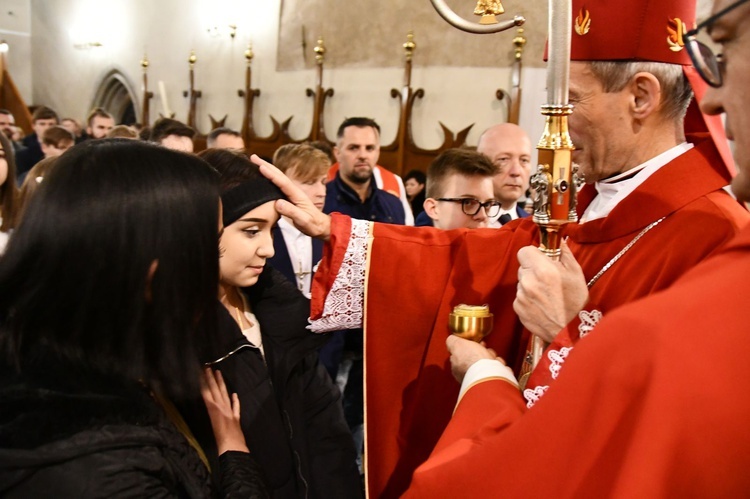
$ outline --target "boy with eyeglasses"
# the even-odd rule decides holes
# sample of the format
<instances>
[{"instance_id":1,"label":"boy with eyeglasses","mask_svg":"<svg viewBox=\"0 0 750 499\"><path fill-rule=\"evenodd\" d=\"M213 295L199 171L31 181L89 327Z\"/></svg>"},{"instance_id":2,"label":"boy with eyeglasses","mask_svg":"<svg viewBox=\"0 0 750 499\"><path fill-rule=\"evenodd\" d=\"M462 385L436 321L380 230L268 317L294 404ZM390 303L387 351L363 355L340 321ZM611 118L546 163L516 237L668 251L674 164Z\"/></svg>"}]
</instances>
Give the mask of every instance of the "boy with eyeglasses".
<instances>
[{"instance_id":1,"label":"boy with eyeglasses","mask_svg":"<svg viewBox=\"0 0 750 499\"><path fill-rule=\"evenodd\" d=\"M440 154L430 165L427 172L426 197L424 203L425 217L429 217L434 227L444 230L460 228L476 228L487 227L489 221L498 217L500 210L500 203L494 199L493 188L493 178L498 172L498 168L483 154L467 149L450 149Z\"/></svg>"}]
</instances>

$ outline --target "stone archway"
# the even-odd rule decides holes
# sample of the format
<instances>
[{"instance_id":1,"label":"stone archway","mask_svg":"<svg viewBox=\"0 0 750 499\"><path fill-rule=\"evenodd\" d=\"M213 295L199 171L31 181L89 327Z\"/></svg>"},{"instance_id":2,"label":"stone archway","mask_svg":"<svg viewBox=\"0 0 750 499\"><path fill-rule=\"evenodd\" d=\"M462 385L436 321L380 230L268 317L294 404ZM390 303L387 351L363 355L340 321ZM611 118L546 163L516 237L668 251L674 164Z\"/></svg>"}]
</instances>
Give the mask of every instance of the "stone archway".
<instances>
[{"instance_id":1,"label":"stone archway","mask_svg":"<svg viewBox=\"0 0 750 499\"><path fill-rule=\"evenodd\" d=\"M101 107L105 109L114 116L116 123L121 124L132 125L138 121L138 112L135 104L136 100L135 94L132 86L125 75L118 70L111 70L104 77L98 87L93 103L92 107Z\"/></svg>"}]
</instances>

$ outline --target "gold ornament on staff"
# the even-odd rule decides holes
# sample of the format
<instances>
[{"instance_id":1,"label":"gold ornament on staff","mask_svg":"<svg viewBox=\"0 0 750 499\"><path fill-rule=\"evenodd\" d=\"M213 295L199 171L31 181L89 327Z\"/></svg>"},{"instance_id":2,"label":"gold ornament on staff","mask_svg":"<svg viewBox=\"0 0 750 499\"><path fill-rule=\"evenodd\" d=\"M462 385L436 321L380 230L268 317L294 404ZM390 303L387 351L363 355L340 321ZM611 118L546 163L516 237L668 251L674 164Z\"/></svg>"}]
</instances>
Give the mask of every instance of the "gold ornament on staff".
<instances>
[{"instance_id":1,"label":"gold ornament on staff","mask_svg":"<svg viewBox=\"0 0 750 499\"><path fill-rule=\"evenodd\" d=\"M494 314L490 313L488 305L480 305L482 306L460 304L454 308L452 313L449 314L449 328L452 334L473 341L480 342L492 331Z\"/></svg>"},{"instance_id":2,"label":"gold ornament on staff","mask_svg":"<svg viewBox=\"0 0 750 499\"><path fill-rule=\"evenodd\" d=\"M478 23L471 22L458 15L447 5L446 0L429 0L440 16L447 22L458 29L466 32L478 34L488 34L495 33L525 24L525 17L518 15L514 16L512 20L503 21L502 23L498 22L495 16L502 14L504 10L500 2L491 0L479 0L475 9L475 13L482 16L482 20Z\"/></svg>"},{"instance_id":3,"label":"gold ornament on staff","mask_svg":"<svg viewBox=\"0 0 750 499\"><path fill-rule=\"evenodd\" d=\"M504 9L500 1L494 0L478 0L474 11L474 15L481 16L479 23L483 25L498 24L496 16L504 13Z\"/></svg>"}]
</instances>

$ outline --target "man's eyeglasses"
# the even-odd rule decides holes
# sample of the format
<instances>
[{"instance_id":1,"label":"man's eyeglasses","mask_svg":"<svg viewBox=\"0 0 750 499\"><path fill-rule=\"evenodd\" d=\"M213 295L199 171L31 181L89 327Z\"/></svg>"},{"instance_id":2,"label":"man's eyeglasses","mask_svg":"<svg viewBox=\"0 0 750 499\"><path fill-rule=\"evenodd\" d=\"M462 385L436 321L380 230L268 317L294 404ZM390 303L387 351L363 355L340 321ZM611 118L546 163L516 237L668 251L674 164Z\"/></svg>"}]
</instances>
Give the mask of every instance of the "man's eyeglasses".
<instances>
[{"instance_id":1,"label":"man's eyeglasses","mask_svg":"<svg viewBox=\"0 0 750 499\"><path fill-rule=\"evenodd\" d=\"M700 23L695 29L688 31L685 35L686 42L685 47L692 61L694 66L704 81L711 86L717 88L721 86L723 82L723 62L721 59L721 54L717 55L705 44L697 40L696 36L700 31L710 26L720 18L749 0L738 0Z\"/></svg>"},{"instance_id":2,"label":"man's eyeglasses","mask_svg":"<svg viewBox=\"0 0 750 499\"><path fill-rule=\"evenodd\" d=\"M502 205L496 200L490 200L483 203L474 198L438 198L437 201L459 203L461 204L463 213L469 216L474 216L479 212L480 208L484 208L486 215L490 218L494 218L498 216Z\"/></svg>"}]
</instances>

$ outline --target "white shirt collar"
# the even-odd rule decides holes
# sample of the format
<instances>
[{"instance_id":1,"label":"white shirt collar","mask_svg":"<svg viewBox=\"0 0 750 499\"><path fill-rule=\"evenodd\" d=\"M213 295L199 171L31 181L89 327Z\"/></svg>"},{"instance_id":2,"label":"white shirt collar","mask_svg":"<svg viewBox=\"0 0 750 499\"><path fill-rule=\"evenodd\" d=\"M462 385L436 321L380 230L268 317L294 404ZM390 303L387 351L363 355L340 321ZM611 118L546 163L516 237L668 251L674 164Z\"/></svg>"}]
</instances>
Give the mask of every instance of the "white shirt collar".
<instances>
[{"instance_id":1,"label":"white shirt collar","mask_svg":"<svg viewBox=\"0 0 750 499\"><path fill-rule=\"evenodd\" d=\"M662 167L692 148L692 144L684 142L633 168L615 176L595 183L594 186L598 194L586 209L580 221L582 223L606 217L619 203Z\"/></svg>"},{"instance_id":2,"label":"white shirt collar","mask_svg":"<svg viewBox=\"0 0 750 499\"><path fill-rule=\"evenodd\" d=\"M490 228L498 228L502 226L500 222L500 217L505 214L508 214L511 218L512 221L518 218L517 207L516 203L510 210L506 210L501 208L500 212L497 217L489 221L487 226Z\"/></svg>"},{"instance_id":3,"label":"white shirt collar","mask_svg":"<svg viewBox=\"0 0 750 499\"><path fill-rule=\"evenodd\" d=\"M282 217L278 222L289 256L293 271L295 272L298 289L308 298L311 298L312 248L312 239L295 228L292 224Z\"/></svg>"}]
</instances>

